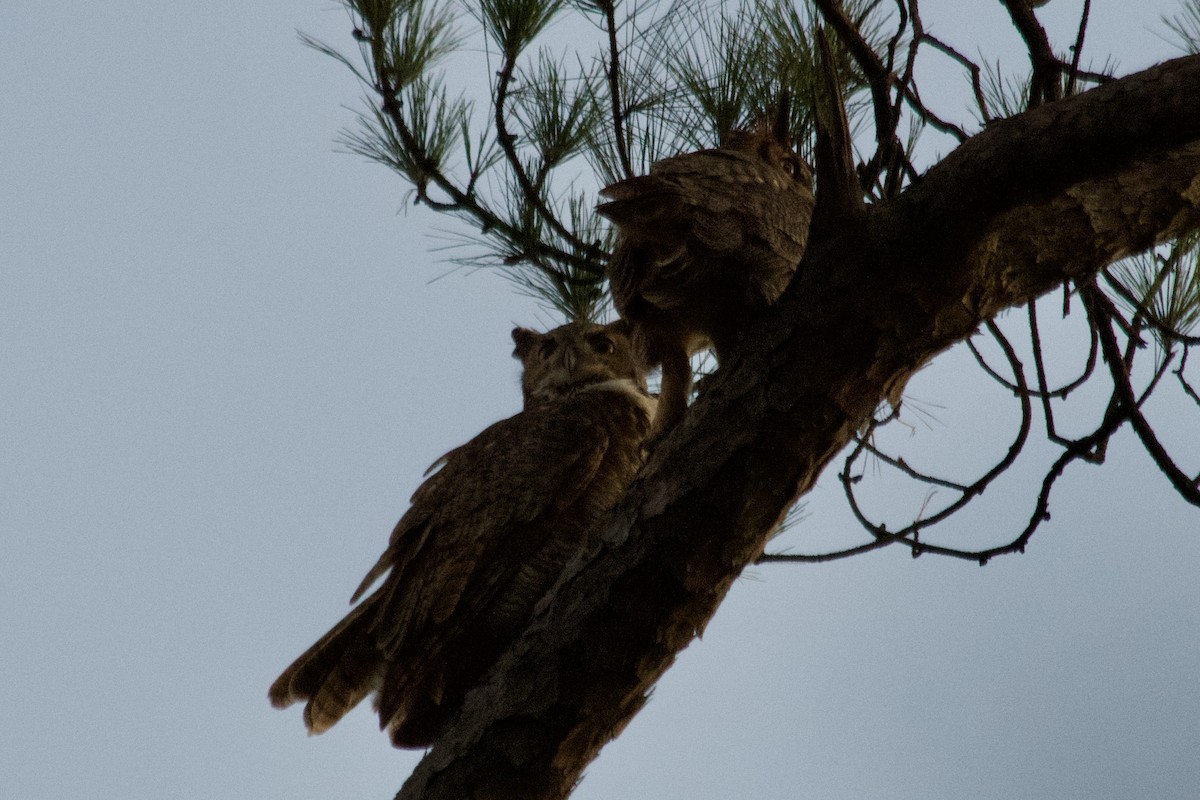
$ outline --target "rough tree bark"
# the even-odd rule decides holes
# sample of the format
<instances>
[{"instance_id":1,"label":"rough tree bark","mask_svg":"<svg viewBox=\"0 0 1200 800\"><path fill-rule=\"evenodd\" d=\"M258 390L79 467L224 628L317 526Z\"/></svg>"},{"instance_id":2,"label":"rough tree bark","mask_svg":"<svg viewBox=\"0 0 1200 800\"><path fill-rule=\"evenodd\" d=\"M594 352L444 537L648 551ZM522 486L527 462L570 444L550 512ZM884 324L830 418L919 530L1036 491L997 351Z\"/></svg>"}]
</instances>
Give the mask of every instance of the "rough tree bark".
<instances>
[{"instance_id":1,"label":"rough tree bark","mask_svg":"<svg viewBox=\"0 0 1200 800\"><path fill-rule=\"evenodd\" d=\"M594 532L592 551L574 563L523 638L471 696L449 734L433 748L402 789L398 798L561 798L569 794L584 768L641 707L649 689L711 617L740 571L760 554L774 525L794 499L805 492L886 397L897 396L914 370L1006 307L1031 300L1066 281L1084 281L1109 262L1200 227L1200 55L1176 60L991 126L961 146L896 199L813 226L810 248L789 291L767 317L754 323L740 353L725 364L675 433L659 447L625 500Z\"/></svg>"}]
</instances>

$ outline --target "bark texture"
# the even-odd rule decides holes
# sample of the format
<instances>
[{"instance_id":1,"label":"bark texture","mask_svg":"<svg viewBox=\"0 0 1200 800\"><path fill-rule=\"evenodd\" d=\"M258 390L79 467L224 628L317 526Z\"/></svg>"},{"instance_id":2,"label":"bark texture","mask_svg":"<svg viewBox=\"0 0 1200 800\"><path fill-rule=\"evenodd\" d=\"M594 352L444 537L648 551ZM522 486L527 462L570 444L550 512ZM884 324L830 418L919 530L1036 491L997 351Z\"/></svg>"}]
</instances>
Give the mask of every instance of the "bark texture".
<instances>
[{"instance_id":1,"label":"bark texture","mask_svg":"<svg viewBox=\"0 0 1200 800\"><path fill-rule=\"evenodd\" d=\"M1117 258L1200 227L1200 57L1187 57L993 125L957 149L900 197L847 216L822 215L795 281L770 313L751 325L739 348L676 430L656 451L623 503L593 531L590 551L571 565L532 625L482 686L469 695L463 712L402 789L398 798L565 798L599 749L627 724L676 655L704 628L738 574L760 553L773 526L794 499L806 492L884 398L897 397L913 371L1004 308L1033 299L1067 280L1086 277Z\"/></svg>"}]
</instances>

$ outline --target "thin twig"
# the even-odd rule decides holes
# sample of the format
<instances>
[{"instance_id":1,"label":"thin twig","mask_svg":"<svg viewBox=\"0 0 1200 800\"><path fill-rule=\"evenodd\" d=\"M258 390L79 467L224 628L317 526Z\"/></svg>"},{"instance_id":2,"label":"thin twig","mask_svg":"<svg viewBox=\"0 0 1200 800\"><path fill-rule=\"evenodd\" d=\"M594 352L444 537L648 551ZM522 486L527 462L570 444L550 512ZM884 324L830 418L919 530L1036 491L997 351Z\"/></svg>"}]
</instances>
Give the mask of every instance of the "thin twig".
<instances>
[{"instance_id":1,"label":"thin twig","mask_svg":"<svg viewBox=\"0 0 1200 800\"><path fill-rule=\"evenodd\" d=\"M1038 21L1028 0L999 0L1008 11L1015 26L1026 43L1032 67L1028 107L1032 108L1042 103L1062 99L1061 75L1063 64L1054 53L1045 30Z\"/></svg>"},{"instance_id":2,"label":"thin twig","mask_svg":"<svg viewBox=\"0 0 1200 800\"><path fill-rule=\"evenodd\" d=\"M497 139L506 157L513 175L522 191L525 200L546 223L561 237L581 252L593 252L594 246L579 240L572 231L566 228L558 218L545 204L539 187L534 185L526 171L515 148L515 137L509 132L505 115L505 109L509 86L513 79L516 65L514 54L506 54L497 78L494 106L494 123L497 134Z\"/></svg>"},{"instance_id":3,"label":"thin twig","mask_svg":"<svg viewBox=\"0 0 1200 800\"><path fill-rule=\"evenodd\" d=\"M922 28L921 33L921 40L928 43L937 50L954 60L967 69L971 77L972 90L977 104L980 110L981 118L985 124L994 120L988 108L982 86L982 72L981 67L952 46L933 35L926 33ZM914 15L914 21L918 20Z\"/></svg>"},{"instance_id":4,"label":"thin twig","mask_svg":"<svg viewBox=\"0 0 1200 800\"><path fill-rule=\"evenodd\" d=\"M946 520L984 492L995 479L1009 469L1023 449L1032 426L1031 394L1024 378L1024 369L1015 351L994 322L988 321L988 325L1000 344L1013 374L1013 380L1021 390L1016 393L1020 400L1022 412L1021 422L1015 437L1004 457L974 483L964 486L920 473L898 459L883 455L868 442L878 423L873 421L846 459L839 476L852 513L859 522L877 541L888 544L900 542L909 546L915 557L927 551L976 559L980 553L941 546L929 545L920 539L921 532ZM870 452L917 480L961 492L959 498L934 514L914 521L898 531L888 531L884 526L869 521L862 510L853 488L860 478L852 475L852 466L864 452Z\"/></svg>"},{"instance_id":5,"label":"thin twig","mask_svg":"<svg viewBox=\"0 0 1200 800\"><path fill-rule=\"evenodd\" d=\"M1071 65L1068 74L1068 78L1065 96L1070 96L1074 94L1083 47L1086 30L1090 14L1091 0L1084 0L1077 36L1073 50Z\"/></svg>"},{"instance_id":6,"label":"thin twig","mask_svg":"<svg viewBox=\"0 0 1200 800\"><path fill-rule=\"evenodd\" d=\"M609 82L613 126L619 160L625 179L634 175L626 140L624 122L624 113L621 102L620 79L621 64L615 16L615 3L611 0L597 0L597 4L605 16L605 26L608 38L609 58L605 71Z\"/></svg>"},{"instance_id":7,"label":"thin twig","mask_svg":"<svg viewBox=\"0 0 1200 800\"><path fill-rule=\"evenodd\" d=\"M1111 372L1115 390L1135 432L1138 436L1147 452L1181 497L1190 503L1200 506L1200 487L1180 469L1158 439L1154 431L1140 411L1139 402L1132 388L1112 326L1112 320L1116 310L1093 281L1082 293L1088 312L1099 331L1102 350Z\"/></svg>"},{"instance_id":8,"label":"thin twig","mask_svg":"<svg viewBox=\"0 0 1200 800\"><path fill-rule=\"evenodd\" d=\"M1184 374L1187 364L1187 360L1191 349L1185 344L1179 366L1174 372L1185 394L1192 399L1195 404L1200 408L1200 393L1189 383Z\"/></svg>"}]
</instances>

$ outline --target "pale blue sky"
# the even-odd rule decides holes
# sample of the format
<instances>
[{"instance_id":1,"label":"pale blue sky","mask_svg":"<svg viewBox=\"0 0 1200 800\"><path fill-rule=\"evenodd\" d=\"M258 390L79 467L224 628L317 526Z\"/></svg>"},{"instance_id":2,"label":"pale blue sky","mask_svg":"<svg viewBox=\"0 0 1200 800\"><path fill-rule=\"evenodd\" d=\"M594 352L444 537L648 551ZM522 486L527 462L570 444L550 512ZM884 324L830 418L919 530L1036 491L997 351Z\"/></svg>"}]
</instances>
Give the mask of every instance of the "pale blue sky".
<instances>
[{"instance_id":1,"label":"pale blue sky","mask_svg":"<svg viewBox=\"0 0 1200 800\"><path fill-rule=\"evenodd\" d=\"M360 100L351 75L297 42L296 29L350 48L349 21L333 1L170 4L129 2L25 4L0 10L0 597L0 795L6 798L391 798L418 758L391 748L365 706L322 737L305 737L298 709L272 710L265 691L277 673L345 611L347 597L375 558L428 463L520 404L509 331L514 323L547 326L557 321L492 274L453 272L430 251L451 222L403 206L404 185L383 169L335 151L334 138ZM576 796L582 800L742 798L910 799L1195 798L1200 790L1200 514L1178 502L1127 434L1115 441L1108 466L1072 472L1028 553L987 566L888 552L823 566L762 566L738 584L701 641L687 649L637 720L594 764ZM966 423L982 403L962 354L950 354L920 376L909 391L939 418L928 428L915 417L914 440L971 456L985 435ZM1123 73L1177 54L1156 33L1162 3L1098 2L1088 53L1116 53ZM925 2L925 24L966 51L1019 62L1018 42L996 3ZM818 534L852 533L836 479L827 475L790 543L800 548ZM1028 517L1003 493L960 529L996 538ZM1058 42L1069 39L1078 2L1055 0L1046 9ZM952 72L924 96L961 120ZM1199 453L1194 416L1173 434ZM1174 413L1165 402L1152 410L1169 430ZM1037 473L1014 480L1025 491Z\"/></svg>"}]
</instances>

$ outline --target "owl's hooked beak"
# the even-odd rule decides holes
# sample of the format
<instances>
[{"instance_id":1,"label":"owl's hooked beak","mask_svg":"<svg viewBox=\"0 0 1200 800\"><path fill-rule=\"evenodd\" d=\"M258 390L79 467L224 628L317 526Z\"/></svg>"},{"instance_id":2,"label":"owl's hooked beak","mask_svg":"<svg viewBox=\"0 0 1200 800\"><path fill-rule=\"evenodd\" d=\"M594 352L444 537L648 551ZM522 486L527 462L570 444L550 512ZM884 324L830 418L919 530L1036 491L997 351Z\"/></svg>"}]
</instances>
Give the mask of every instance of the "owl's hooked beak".
<instances>
[{"instance_id":1,"label":"owl's hooked beak","mask_svg":"<svg viewBox=\"0 0 1200 800\"><path fill-rule=\"evenodd\" d=\"M562 364L568 376L574 377L578 361L578 355L573 348L564 348L562 354Z\"/></svg>"}]
</instances>

